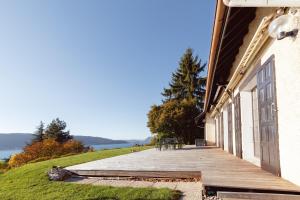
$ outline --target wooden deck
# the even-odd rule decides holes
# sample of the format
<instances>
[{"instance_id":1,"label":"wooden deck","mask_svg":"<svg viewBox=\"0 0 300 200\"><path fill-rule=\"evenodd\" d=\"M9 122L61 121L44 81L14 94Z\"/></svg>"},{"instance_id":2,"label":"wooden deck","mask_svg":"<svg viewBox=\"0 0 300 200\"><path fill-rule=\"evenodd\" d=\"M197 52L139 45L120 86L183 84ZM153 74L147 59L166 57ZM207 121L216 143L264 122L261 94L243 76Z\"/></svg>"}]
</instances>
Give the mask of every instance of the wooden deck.
<instances>
[{"instance_id":1,"label":"wooden deck","mask_svg":"<svg viewBox=\"0 0 300 200\"><path fill-rule=\"evenodd\" d=\"M95 176L100 175L108 171L111 176L114 171L117 173L129 171L131 175L135 171L150 172L152 173L157 172L172 171L180 173L181 172L200 172L203 185L208 188L215 187L222 189L223 188L230 188L242 190L244 189L256 191L270 191L280 193L285 193L300 194L300 187L297 186L279 177L275 176L248 162L238 158L217 148L203 148L201 149L188 146L181 150L158 151L154 149L134 153L96 161L95 161L66 168L79 174L82 172L84 176L87 171Z\"/></svg>"}]
</instances>

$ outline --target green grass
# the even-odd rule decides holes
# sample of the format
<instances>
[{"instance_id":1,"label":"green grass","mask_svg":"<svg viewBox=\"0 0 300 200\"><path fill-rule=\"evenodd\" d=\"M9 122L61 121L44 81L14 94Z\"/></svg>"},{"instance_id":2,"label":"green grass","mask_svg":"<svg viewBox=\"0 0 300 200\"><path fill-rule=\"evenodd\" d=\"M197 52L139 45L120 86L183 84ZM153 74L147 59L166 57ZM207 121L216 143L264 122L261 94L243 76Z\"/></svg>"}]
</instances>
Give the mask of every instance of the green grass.
<instances>
[{"instance_id":1,"label":"green grass","mask_svg":"<svg viewBox=\"0 0 300 200\"><path fill-rule=\"evenodd\" d=\"M128 148L108 150L86 153L78 155L60 158L41 162L28 164L21 167L10 170L4 174L0 174L0 200L70 200L139 200L145 199L158 200L169 200L178 198L178 192L167 189L141 188L132 188L86 185L82 185L71 183L49 181L46 173L53 166L60 166L65 167L91 161L130 153L132 149L137 150L143 150L150 147L138 147L136 148Z\"/></svg>"}]
</instances>

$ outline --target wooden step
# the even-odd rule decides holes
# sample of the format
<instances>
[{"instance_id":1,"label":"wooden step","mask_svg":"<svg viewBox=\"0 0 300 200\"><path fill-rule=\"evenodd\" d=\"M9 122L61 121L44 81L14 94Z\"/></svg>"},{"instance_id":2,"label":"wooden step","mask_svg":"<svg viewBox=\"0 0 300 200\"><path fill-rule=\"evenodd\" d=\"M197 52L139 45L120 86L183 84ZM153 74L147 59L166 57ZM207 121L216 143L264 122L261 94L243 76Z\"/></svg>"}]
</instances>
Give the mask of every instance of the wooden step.
<instances>
[{"instance_id":1,"label":"wooden step","mask_svg":"<svg viewBox=\"0 0 300 200\"><path fill-rule=\"evenodd\" d=\"M102 177L137 177L156 178L192 178L201 179L201 172L199 171L141 171L121 170L69 170L72 172L76 174L81 176Z\"/></svg>"},{"instance_id":2,"label":"wooden step","mask_svg":"<svg viewBox=\"0 0 300 200\"><path fill-rule=\"evenodd\" d=\"M217 192L217 196L222 199L225 200L266 200L300 200L300 195L281 194L267 193L260 193L242 192L231 192L219 191L221 192Z\"/></svg>"}]
</instances>

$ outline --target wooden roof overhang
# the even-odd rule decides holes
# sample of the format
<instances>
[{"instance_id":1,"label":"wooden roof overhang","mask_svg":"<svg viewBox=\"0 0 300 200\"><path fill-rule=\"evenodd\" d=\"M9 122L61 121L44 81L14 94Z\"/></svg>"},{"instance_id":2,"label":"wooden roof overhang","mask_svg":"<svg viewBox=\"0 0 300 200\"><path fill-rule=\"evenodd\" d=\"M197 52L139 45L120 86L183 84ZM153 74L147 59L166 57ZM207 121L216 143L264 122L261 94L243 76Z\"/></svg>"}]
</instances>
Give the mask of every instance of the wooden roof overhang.
<instances>
[{"instance_id":1,"label":"wooden roof overhang","mask_svg":"<svg viewBox=\"0 0 300 200\"><path fill-rule=\"evenodd\" d=\"M229 78L231 69L236 56L239 52L239 47L243 44L243 40L249 29L249 25L251 21L255 18L255 14L256 8L243 8L239 7L231 8L227 7L223 4L222 0L218 0L217 3L216 13L212 38L209 62L208 67L208 72L206 88L204 111L206 112L210 110L210 107L216 103L220 95L224 89L226 85Z\"/></svg>"}]
</instances>

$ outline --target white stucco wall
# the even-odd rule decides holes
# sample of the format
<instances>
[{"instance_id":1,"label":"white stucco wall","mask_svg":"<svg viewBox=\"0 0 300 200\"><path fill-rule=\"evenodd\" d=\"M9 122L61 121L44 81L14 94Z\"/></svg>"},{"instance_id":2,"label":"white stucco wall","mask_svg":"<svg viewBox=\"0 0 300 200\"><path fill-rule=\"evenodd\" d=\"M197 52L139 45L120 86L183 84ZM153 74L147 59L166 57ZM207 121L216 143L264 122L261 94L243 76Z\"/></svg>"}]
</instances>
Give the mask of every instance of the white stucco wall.
<instances>
[{"instance_id":1,"label":"white stucco wall","mask_svg":"<svg viewBox=\"0 0 300 200\"><path fill-rule=\"evenodd\" d=\"M300 153L300 33L296 39L288 38L279 41L275 39L265 50L261 58L263 64L271 55L275 55L275 65L276 87L277 98L278 120L279 146L281 173L282 177L295 183L300 185L300 161L299 157Z\"/></svg>"},{"instance_id":2,"label":"white stucco wall","mask_svg":"<svg viewBox=\"0 0 300 200\"><path fill-rule=\"evenodd\" d=\"M224 135L224 150L228 152L229 151L228 148L228 115L227 110L227 106L228 105L224 106L223 111L223 119Z\"/></svg>"},{"instance_id":3,"label":"white stucco wall","mask_svg":"<svg viewBox=\"0 0 300 200\"><path fill-rule=\"evenodd\" d=\"M288 38L279 41L271 39L265 47L261 49L261 50L252 64L252 69L260 59L261 64L262 64L273 55L275 56L275 67L276 85L278 117L279 149L280 156L281 174L282 178L286 179L300 186L300 160L298 158L300 154L300 88L296 86L300 86L300 36L298 35L296 39ZM245 159L257 165L260 165L260 160L254 157L253 140L252 124L250 124L250 115L245 115L250 104L247 99L247 94L244 93L242 98L246 101L241 100L243 145L243 155ZM248 43L250 37L253 33L262 17L273 11L273 9L261 8L257 10L257 18L249 25L250 29L249 34L245 37L243 47L240 48L240 53L237 57L236 64L238 63L241 56ZM240 88L237 88L236 94ZM300 15L298 10L297 16ZM247 75L243 78L246 79Z\"/></svg>"},{"instance_id":4,"label":"white stucco wall","mask_svg":"<svg viewBox=\"0 0 300 200\"><path fill-rule=\"evenodd\" d=\"M233 142L233 155L236 155L236 142L235 139L236 141L235 136L235 120L234 116L235 110L234 109L234 105L232 102L232 132L233 136L232 134Z\"/></svg>"},{"instance_id":5,"label":"white stucco wall","mask_svg":"<svg viewBox=\"0 0 300 200\"><path fill-rule=\"evenodd\" d=\"M252 64L252 68L254 68L258 61L262 64L266 62L271 56L275 56L275 62L276 90L277 96L279 147L281 174L282 178L286 179L300 186L300 160L298 158L300 154L300 86L300 58L300 34L298 34L297 38L286 38L282 40L278 40L270 39L266 45L261 50ZM249 101L251 97L247 96L251 93L241 92L242 131L243 137L243 155L245 159L257 165L260 165L260 161L254 157L253 140L252 124L250 122L252 119L250 115L245 115L249 112L252 112ZM270 12L266 9L260 8L257 12L257 19ZM249 26L254 28L258 21L256 20ZM250 69L243 79L246 79L251 70ZM235 93L237 93L240 88L238 87ZM300 11L296 14L300 17Z\"/></svg>"},{"instance_id":6,"label":"white stucco wall","mask_svg":"<svg viewBox=\"0 0 300 200\"><path fill-rule=\"evenodd\" d=\"M242 91L240 92L241 98L241 119L242 127L241 125L242 131L242 139L243 159L244 159L258 166L260 166L259 158L258 160L254 155L254 148L253 129L252 108L252 99L251 92L246 91Z\"/></svg>"},{"instance_id":7,"label":"white stucco wall","mask_svg":"<svg viewBox=\"0 0 300 200\"><path fill-rule=\"evenodd\" d=\"M251 64L251 68L250 68L241 82L234 92L235 96L239 91L241 95L242 144L243 152L243 159L247 160L259 166L260 164L260 160L254 156L253 131L251 95L250 91L240 91L240 86L250 73L259 61L262 64L273 55L275 56L275 67L278 119L279 149L280 156L281 174L282 178L286 179L300 186L300 161L299 157L300 153L300 32L296 39L288 38L278 41L279 40L270 39L255 58ZM249 33L245 36L243 45L241 47L233 65L232 74L240 61L262 18L274 11L274 8L257 8L256 19L249 25ZM222 108L224 111L224 148L228 151L228 123L227 119L226 104ZM300 16L300 11L296 14ZM234 145L234 154L235 152L235 143ZM234 108L233 110L233 117L234 115ZM234 126L234 119L233 121L233 128ZM235 135L233 131L233 138Z\"/></svg>"},{"instance_id":8,"label":"white stucco wall","mask_svg":"<svg viewBox=\"0 0 300 200\"><path fill-rule=\"evenodd\" d=\"M217 117L215 117L216 125L215 130L216 128L216 141L215 139L216 143L216 146L219 147L219 136L218 138L219 134L219 130L218 127L219 121Z\"/></svg>"},{"instance_id":9,"label":"white stucco wall","mask_svg":"<svg viewBox=\"0 0 300 200\"><path fill-rule=\"evenodd\" d=\"M214 119L207 116L206 118L205 129L205 138L208 143L212 144L216 144L215 131L215 121Z\"/></svg>"}]
</instances>

